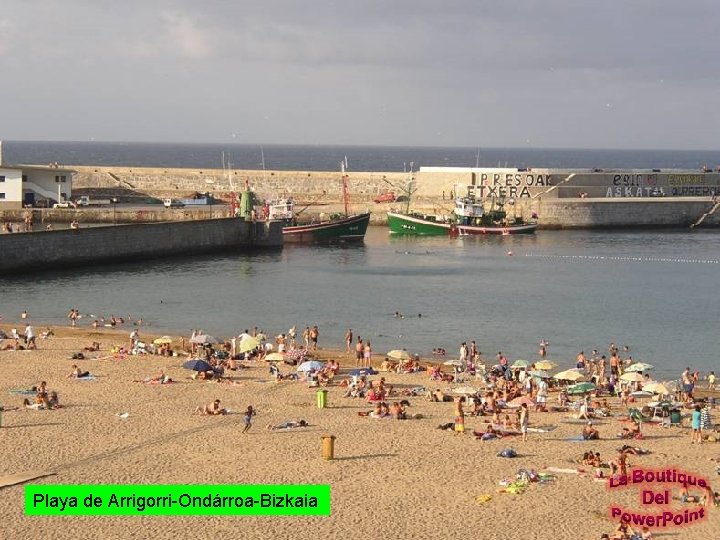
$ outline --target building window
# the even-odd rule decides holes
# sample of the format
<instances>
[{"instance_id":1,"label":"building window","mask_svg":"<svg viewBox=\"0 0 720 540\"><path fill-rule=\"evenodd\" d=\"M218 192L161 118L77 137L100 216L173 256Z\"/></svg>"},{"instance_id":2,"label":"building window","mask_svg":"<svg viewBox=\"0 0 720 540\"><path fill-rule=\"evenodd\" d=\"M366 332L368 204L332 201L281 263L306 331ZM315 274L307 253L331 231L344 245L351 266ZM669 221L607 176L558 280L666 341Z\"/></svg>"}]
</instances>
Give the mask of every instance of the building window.
<instances>
[{"instance_id":1,"label":"building window","mask_svg":"<svg viewBox=\"0 0 720 540\"><path fill-rule=\"evenodd\" d=\"M0 182L5 182L5 177L4 175L0 175Z\"/></svg>"},{"instance_id":2,"label":"building window","mask_svg":"<svg viewBox=\"0 0 720 540\"><path fill-rule=\"evenodd\" d=\"M5 193L0 192L0 199L5 199Z\"/></svg>"},{"instance_id":3,"label":"building window","mask_svg":"<svg viewBox=\"0 0 720 540\"><path fill-rule=\"evenodd\" d=\"M65 175L59 176L61 175L56 175L55 178L55 182L58 183L65 183L66 181L66 177Z\"/></svg>"},{"instance_id":4,"label":"building window","mask_svg":"<svg viewBox=\"0 0 720 540\"><path fill-rule=\"evenodd\" d=\"M22 182L27 182L28 180L28 176L26 175L22 175Z\"/></svg>"},{"instance_id":5,"label":"building window","mask_svg":"<svg viewBox=\"0 0 720 540\"><path fill-rule=\"evenodd\" d=\"M67 194L64 192L62 192L61 195L62 200L67 200Z\"/></svg>"}]
</instances>

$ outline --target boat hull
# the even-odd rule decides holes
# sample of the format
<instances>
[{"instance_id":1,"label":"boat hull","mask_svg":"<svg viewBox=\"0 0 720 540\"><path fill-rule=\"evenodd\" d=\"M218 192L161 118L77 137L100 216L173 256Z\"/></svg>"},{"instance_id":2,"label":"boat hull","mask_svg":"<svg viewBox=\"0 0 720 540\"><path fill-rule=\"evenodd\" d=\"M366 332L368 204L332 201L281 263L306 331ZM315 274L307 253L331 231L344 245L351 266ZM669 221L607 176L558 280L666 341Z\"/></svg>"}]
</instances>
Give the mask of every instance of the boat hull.
<instances>
[{"instance_id":1,"label":"boat hull","mask_svg":"<svg viewBox=\"0 0 720 540\"><path fill-rule=\"evenodd\" d=\"M478 235L487 234L500 235L533 234L537 228L537 224L533 223L518 224L503 226L480 226L458 225L453 229L451 224L436 222L417 216L388 212L387 215L390 232L394 234L438 236L444 235L448 236L457 234L462 235Z\"/></svg>"},{"instance_id":2,"label":"boat hull","mask_svg":"<svg viewBox=\"0 0 720 540\"><path fill-rule=\"evenodd\" d=\"M366 233L370 218L370 213L367 213L322 223L283 227L283 241L289 243L341 242L363 241Z\"/></svg>"}]
</instances>

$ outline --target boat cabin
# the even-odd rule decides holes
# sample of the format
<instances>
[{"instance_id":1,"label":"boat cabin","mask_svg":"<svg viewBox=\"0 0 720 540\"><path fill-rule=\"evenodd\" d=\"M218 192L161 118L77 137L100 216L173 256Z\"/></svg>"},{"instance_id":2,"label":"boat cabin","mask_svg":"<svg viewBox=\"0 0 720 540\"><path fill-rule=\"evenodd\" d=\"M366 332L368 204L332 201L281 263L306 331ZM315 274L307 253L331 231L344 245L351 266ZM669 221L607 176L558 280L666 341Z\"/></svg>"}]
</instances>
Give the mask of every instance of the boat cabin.
<instances>
[{"instance_id":1,"label":"boat cabin","mask_svg":"<svg viewBox=\"0 0 720 540\"><path fill-rule=\"evenodd\" d=\"M279 199L271 201L267 201L264 206L264 213L266 216L268 221L291 221L294 216L294 202L292 198L288 198L284 199Z\"/></svg>"}]
</instances>

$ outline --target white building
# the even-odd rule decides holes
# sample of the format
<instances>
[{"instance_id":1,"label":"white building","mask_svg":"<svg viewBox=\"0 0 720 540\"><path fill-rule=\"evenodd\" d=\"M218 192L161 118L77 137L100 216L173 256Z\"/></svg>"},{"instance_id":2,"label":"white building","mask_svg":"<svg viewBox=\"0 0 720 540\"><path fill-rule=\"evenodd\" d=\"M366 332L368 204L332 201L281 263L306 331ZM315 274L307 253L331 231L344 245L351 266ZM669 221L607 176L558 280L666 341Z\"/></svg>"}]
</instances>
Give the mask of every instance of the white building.
<instances>
[{"instance_id":1,"label":"white building","mask_svg":"<svg viewBox=\"0 0 720 540\"><path fill-rule=\"evenodd\" d=\"M47 166L25 166L21 165L13 166L5 165L2 159L2 147L0 141L0 210L17 209L27 206L44 206L51 207L53 203L70 199L72 194L72 180L73 170L61 168L52 164Z\"/></svg>"}]
</instances>

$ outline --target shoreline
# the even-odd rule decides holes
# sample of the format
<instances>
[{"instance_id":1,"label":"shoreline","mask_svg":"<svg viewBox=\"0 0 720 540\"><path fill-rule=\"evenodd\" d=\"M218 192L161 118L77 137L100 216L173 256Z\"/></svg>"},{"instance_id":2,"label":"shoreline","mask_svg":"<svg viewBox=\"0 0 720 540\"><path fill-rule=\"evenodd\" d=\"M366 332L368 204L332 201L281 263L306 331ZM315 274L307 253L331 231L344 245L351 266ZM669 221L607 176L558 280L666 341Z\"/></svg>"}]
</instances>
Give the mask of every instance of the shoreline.
<instances>
[{"instance_id":1,"label":"shoreline","mask_svg":"<svg viewBox=\"0 0 720 540\"><path fill-rule=\"evenodd\" d=\"M588 448L600 452L603 459L612 459L623 442L614 436L623 426L617 400L610 398L614 417L595 420L602 439L579 444L573 440L583 426L562 413L530 413L530 427L548 430L530 433L527 443L513 436L493 441L477 441L470 432L483 429L490 417L466 416L464 435L436 428L454 419L453 403L433 403L422 397L396 395L391 400L408 399L408 412L423 418L403 421L373 419L358 415L374 407L363 399L343 398L345 388L338 384L354 366L353 354L323 347L318 356L339 358L343 371L328 388L328 408L316 407L316 389L303 382L271 382L266 363L248 362L249 368L227 373L229 384L192 380L181 365L185 358L149 355L118 358L107 355L111 344L128 344L130 329L54 328L56 336L38 341L39 351L0 351L0 359L5 375L0 382L0 400L5 407L19 406L23 396L9 393L45 380L64 406L56 411L6 410L0 428L5 450L0 476L33 471L56 473L33 481L31 485L62 484L187 484L308 483L331 484L332 508L331 517L284 517L272 519L275 537L308 540L318 536L336 537L359 523L377 519L377 509L406 517L402 532L409 537L427 537L437 532L440 518L446 538L464 535L472 524L494 523L484 537L546 539L546 516L552 516L556 538L595 538L614 529L606 511L611 505L638 508L637 495L633 490L610 491L575 460ZM201 523L205 535L218 536L237 526L246 538L265 538L268 518L248 516L232 522L221 516L76 517L50 516L42 519L45 528L57 538L91 538L100 525L107 537L126 538L141 518L152 538L173 539ZM718 444L689 445L689 429L644 425L645 440L629 443L652 451L648 456L630 456L631 466L661 468L673 463L692 463L687 467L719 488L715 473ZM38 524L23 513L23 484L5 488L0 505L6 518L4 528L11 537L30 537ZM526 486L518 495L503 493L499 480L514 479L518 469L545 470L549 467L573 473L554 473L554 481ZM454 395L455 384L428 381L427 374L379 373L399 392L421 386ZM720 526L720 513L713 510L705 521L683 530L683 538L706 538ZM232 412L224 417L193 416L192 410L217 398ZM93 341L101 341L100 359L71 360L70 354ZM321 435L336 435L334 461L321 458ZM311 424L306 428L269 431L264 426L300 418ZM243 409L252 404L259 412L249 433L241 434ZM82 382L66 377L74 362L97 377ZM156 385L139 382L161 370L174 379L174 384ZM496 455L507 446L515 449L520 457L505 460ZM522 534L518 528L517 513L507 511L508 505L522 505ZM21 324L3 321L0 328L21 328ZM140 330L140 338L149 341L157 335ZM282 365L283 373L295 369Z\"/></svg>"}]
</instances>

